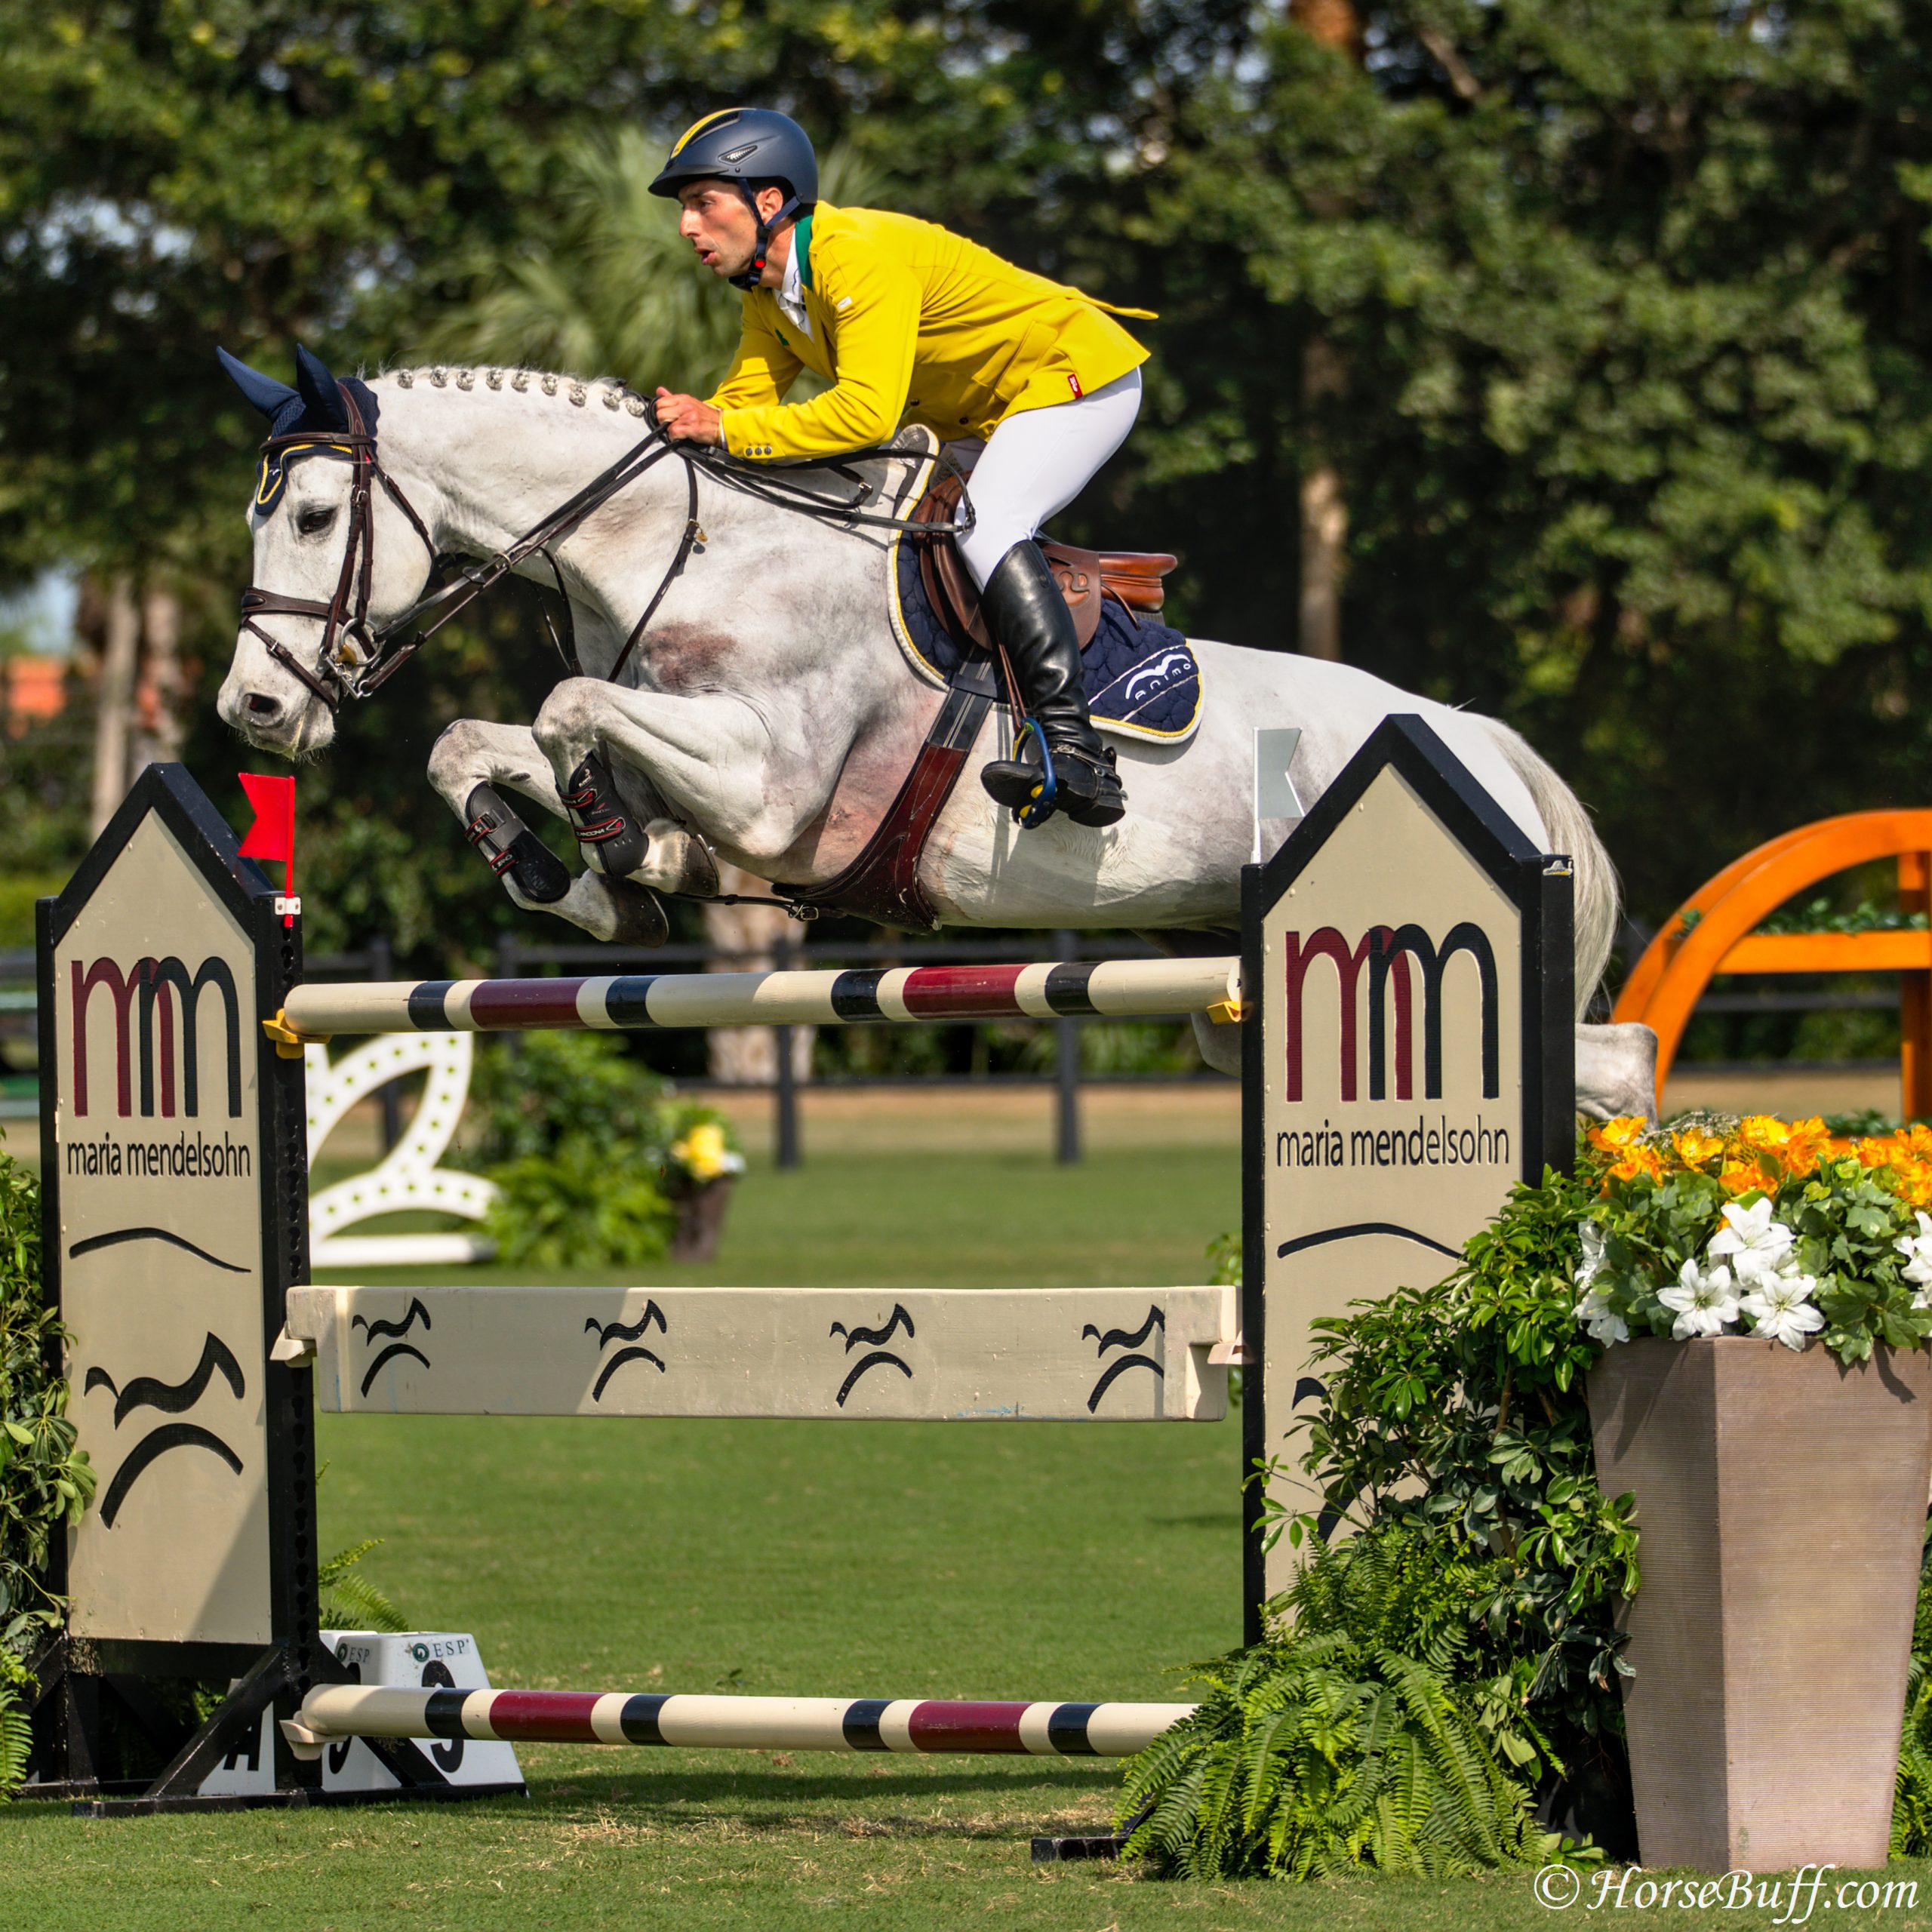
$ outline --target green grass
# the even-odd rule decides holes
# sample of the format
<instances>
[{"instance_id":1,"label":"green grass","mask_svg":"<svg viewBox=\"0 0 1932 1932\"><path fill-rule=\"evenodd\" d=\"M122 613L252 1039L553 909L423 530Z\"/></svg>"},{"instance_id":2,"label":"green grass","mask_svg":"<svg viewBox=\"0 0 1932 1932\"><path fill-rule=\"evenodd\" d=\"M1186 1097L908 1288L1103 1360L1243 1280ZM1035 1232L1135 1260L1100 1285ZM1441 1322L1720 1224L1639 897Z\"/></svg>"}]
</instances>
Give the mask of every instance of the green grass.
<instances>
[{"instance_id":1,"label":"green grass","mask_svg":"<svg viewBox=\"0 0 1932 1932\"><path fill-rule=\"evenodd\" d=\"M657 1266L577 1273L578 1280L783 1284L939 1286L1173 1285L1204 1281L1206 1242L1239 1223L1238 1159L1232 1149L1109 1150L1063 1169L1030 1152L909 1157L814 1155L804 1166L782 1171L758 1162L737 1187L718 1261L702 1269ZM521 1278L507 1271L477 1267L463 1276L478 1282ZM410 1270L359 1271L357 1280L409 1280ZM322 1164L316 1170L318 1188L351 1171ZM399 1215L387 1218L397 1226L453 1224ZM358 1234L388 1225L379 1221L353 1229Z\"/></svg>"},{"instance_id":2,"label":"green grass","mask_svg":"<svg viewBox=\"0 0 1932 1932\"><path fill-rule=\"evenodd\" d=\"M496 1682L552 1687L873 1695L1171 1697L1185 1692L1164 1670L1238 1640L1237 1426L901 1425L322 1417L324 1547L381 1535L368 1570L421 1626L474 1630ZM1436 1885L1364 1878L1315 1887L1163 1886L1107 1867L1031 1868L1026 1841L1033 1831L1105 1829L1118 1782L1115 1767L1058 1761L608 1751L543 1746L524 1750L529 1801L92 1822L39 1804L0 1810L0 1927L340 1928L946 1927L1418 1928L1549 1927L1522 1877ZM740 1191L721 1262L706 1271L643 1271L657 1278L836 1284L1170 1284L1200 1279L1204 1243L1237 1219L1238 1173L1230 1153L1103 1154L1069 1171L1017 1155L856 1161L828 1155L792 1174L755 1171Z\"/></svg>"}]
</instances>

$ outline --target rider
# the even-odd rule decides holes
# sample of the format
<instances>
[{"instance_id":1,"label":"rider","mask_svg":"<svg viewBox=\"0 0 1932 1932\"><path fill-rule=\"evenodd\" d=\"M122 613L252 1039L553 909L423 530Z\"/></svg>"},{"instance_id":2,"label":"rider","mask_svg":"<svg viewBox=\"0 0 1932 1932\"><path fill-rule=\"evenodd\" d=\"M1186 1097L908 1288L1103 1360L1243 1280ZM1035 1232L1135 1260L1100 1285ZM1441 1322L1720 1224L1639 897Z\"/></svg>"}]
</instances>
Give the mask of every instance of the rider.
<instances>
[{"instance_id":1,"label":"rider","mask_svg":"<svg viewBox=\"0 0 1932 1932\"><path fill-rule=\"evenodd\" d=\"M660 389L657 417L672 438L715 445L746 460L830 457L888 442L904 420L923 423L943 439L986 439L970 485L974 525L955 540L1054 764L1058 809L1081 825L1106 826L1123 816L1125 800L1111 748L1102 746L1088 715L1073 620L1035 540L1040 525L1072 500L1128 435L1139 408L1144 350L1112 317L1150 318L1146 310L1118 309L1026 271L935 225L894 214L819 202L815 152L803 129L782 113L743 108L708 115L681 137L651 188L681 203L681 228L707 268L743 291L741 340L731 369L709 402ZM994 799L1017 811L1033 802L1041 768L1017 758L988 764L982 781ZM806 402L783 401L803 368L829 380L831 387Z\"/></svg>"}]
</instances>

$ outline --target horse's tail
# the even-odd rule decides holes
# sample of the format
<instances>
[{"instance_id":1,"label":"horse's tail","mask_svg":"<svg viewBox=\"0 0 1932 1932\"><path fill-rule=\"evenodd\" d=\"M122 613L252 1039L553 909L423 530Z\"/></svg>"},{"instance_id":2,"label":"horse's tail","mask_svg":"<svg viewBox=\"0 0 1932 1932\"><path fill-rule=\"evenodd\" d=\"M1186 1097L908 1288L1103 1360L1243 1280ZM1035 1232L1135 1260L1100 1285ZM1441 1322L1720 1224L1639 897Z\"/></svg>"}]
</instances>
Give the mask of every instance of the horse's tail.
<instances>
[{"instance_id":1,"label":"horse's tail","mask_svg":"<svg viewBox=\"0 0 1932 1932\"><path fill-rule=\"evenodd\" d=\"M1614 866L1584 806L1561 777L1518 734L1507 726L1491 721L1491 727L1506 759L1528 789L1545 829L1549 850L1568 854L1574 867L1574 946L1576 1011L1583 1017L1604 975L1617 935L1620 916L1620 888Z\"/></svg>"}]
</instances>

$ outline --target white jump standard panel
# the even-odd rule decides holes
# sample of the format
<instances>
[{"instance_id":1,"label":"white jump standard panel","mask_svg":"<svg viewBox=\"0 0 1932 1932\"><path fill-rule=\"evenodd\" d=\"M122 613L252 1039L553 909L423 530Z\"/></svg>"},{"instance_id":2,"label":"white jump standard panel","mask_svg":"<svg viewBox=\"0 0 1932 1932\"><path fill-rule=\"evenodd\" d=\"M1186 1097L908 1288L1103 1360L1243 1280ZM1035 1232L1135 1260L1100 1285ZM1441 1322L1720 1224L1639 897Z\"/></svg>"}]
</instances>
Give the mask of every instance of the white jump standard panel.
<instances>
[{"instance_id":1,"label":"white jump standard panel","mask_svg":"<svg viewBox=\"0 0 1932 1932\"><path fill-rule=\"evenodd\" d=\"M280 1023L305 1041L347 1034L553 1028L632 1030L781 1024L829 1025L1081 1017L1140 1017L1204 1012L1229 1020L1239 1017L1241 963L1232 957L894 968L301 985L289 989Z\"/></svg>"},{"instance_id":2,"label":"white jump standard panel","mask_svg":"<svg viewBox=\"0 0 1932 1932\"><path fill-rule=\"evenodd\" d=\"M1187 1703L969 1702L481 1690L472 1691L337 1685L312 1689L284 1731L297 1752L316 1755L329 1741L351 1737L595 1743L695 1748L1121 1757L1136 1753L1196 1708Z\"/></svg>"},{"instance_id":3,"label":"white jump standard panel","mask_svg":"<svg viewBox=\"0 0 1932 1932\"><path fill-rule=\"evenodd\" d=\"M314 1361L318 1406L329 1412L940 1420L1217 1420L1226 1415L1238 1297L1233 1287L1040 1290L395 1286L291 1287L280 1359Z\"/></svg>"}]
</instances>

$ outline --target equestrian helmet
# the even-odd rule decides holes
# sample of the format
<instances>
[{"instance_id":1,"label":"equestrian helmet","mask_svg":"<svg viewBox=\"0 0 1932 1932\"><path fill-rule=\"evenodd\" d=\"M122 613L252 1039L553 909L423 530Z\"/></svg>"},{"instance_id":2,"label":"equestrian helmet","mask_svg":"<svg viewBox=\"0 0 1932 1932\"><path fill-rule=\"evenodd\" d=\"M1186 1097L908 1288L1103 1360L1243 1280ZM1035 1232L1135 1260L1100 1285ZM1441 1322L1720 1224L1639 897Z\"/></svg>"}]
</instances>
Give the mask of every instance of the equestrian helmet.
<instances>
[{"instance_id":1,"label":"equestrian helmet","mask_svg":"<svg viewBox=\"0 0 1932 1932\"><path fill-rule=\"evenodd\" d=\"M812 143L801 127L784 114L764 109L740 108L716 112L699 120L678 140L650 189L654 195L674 198L685 183L702 178L724 178L747 188L753 183L777 181L785 186L790 201L808 208L818 199L818 167Z\"/></svg>"}]
</instances>

